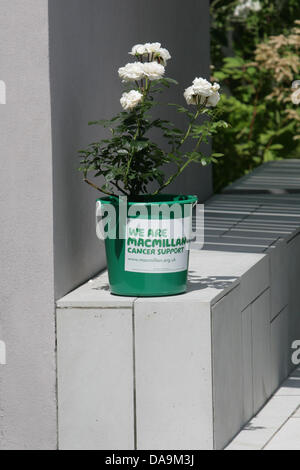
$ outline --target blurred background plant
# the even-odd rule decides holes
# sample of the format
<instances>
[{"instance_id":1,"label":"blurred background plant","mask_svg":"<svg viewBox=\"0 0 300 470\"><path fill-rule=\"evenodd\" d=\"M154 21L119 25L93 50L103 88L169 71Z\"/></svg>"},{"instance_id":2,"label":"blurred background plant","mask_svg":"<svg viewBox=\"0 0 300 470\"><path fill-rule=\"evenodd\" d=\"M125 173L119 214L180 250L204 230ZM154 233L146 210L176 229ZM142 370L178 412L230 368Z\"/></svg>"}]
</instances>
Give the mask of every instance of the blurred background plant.
<instances>
[{"instance_id":1,"label":"blurred background plant","mask_svg":"<svg viewBox=\"0 0 300 470\"><path fill-rule=\"evenodd\" d=\"M226 0L211 0L212 32L212 70L213 80L222 82L224 93L220 104L221 118L232 125L213 140L213 151L226 153L224 159L214 166L214 185L217 192L236 179L266 161L288 158L300 158L300 107L292 101L292 83L300 78L300 0L240 0L236 1Z\"/></svg>"}]
</instances>

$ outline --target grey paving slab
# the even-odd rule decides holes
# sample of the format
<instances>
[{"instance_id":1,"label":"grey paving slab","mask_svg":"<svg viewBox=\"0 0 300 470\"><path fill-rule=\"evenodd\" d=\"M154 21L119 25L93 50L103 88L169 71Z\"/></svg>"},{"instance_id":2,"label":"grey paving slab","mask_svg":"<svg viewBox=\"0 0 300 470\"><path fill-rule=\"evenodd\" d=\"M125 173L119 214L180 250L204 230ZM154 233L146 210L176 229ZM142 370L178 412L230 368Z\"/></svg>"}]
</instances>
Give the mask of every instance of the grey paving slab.
<instances>
[{"instance_id":1,"label":"grey paving slab","mask_svg":"<svg viewBox=\"0 0 300 470\"><path fill-rule=\"evenodd\" d=\"M286 423L293 414L299 405L299 401L298 397L279 397L273 397L261 411L258 415L251 420L235 438L225 450L262 450L267 444L276 434L281 427Z\"/></svg>"},{"instance_id":2,"label":"grey paving slab","mask_svg":"<svg viewBox=\"0 0 300 470\"><path fill-rule=\"evenodd\" d=\"M255 296L259 295L261 288L259 281L247 287L246 286L247 275L257 279L265 278L267 274L267 258L264 254L218 252L203 250L200 251L192 249L190 255L190 260L189 279L187 292L179 296L164 297L164 303L178 303L182 304L187 300L193 300L202 303L207 303L213 305L230 292L234 288L240 284L244 296L247 297L247 289ZM150 300L146 298L141 298L134 302L146 303ZM162 298L151 298L151 302L161 302ZM263 281L268 284L268 279Z\"/></svg>"},{"instance_id":3,"label":"grey paving slab","mask_svg":"<svg viewBox=\"0 0 300 470\"><path fill-rule=\"evenodd\" d=\"M278 391L276 392L275 396L282 396L286 397L291 396L295 396L299 398L300 400L300 370L295 370L290 376L282 385Z\"/></svg>"},{"instance_id":4,"label":"grey paving slab","mask_svg":"<svg viewBox=\"0 0 300 470\"><path fill-rule=\"evenodd\" d=\"M293 416L293 418L300 418L300 405L299 403L299 407Z\"/></svg>"},{"instance_id":5,"label":"grey paving slab","mask_svg":"<svg viewBox=\"0 0 300 470\"><path fill-rule=\"evenodd\" d=\"M239 283L241 278L257 265L261 267L261 262L266 258L265 255L246 253L217 253L213 251L201 250L191 250L190 259L189 280L187 293L179 296L164 297L166 302L183 302L188 298L203 302L215 303ZM93 280L88 282L58 301L57 305L59 309L70 308L132 308L136 298L114 296L110 294L109 290L107 272L104 272ZM147 302L148 299L141 300Z\"/></svg>"},{"instance_id":6,"label":"grey paving slab","mask_svg":"<svg viewBox=\"0 0 300 470\"><path fill-rule=\"evenodd\" d=\"M300 424L298 419L291 418L278 432L271 440L264 450L270 451L279 450L300 450Z\"/></svg>"},{"instance_id":7,"label":"grey paving slab","mask_svg":"<svg viewBox=\"0 0 300 470\"><path fill-rule=\"evenodd\" d=\"M132 308L134 298L117 296L112 296L109 290L108 275L106 270L98 276L84 284L58 301L56 306L59 308L68 308L72 307L85 308L95 308L93 307L102 308Z\"/></svg>"}]
</instances>

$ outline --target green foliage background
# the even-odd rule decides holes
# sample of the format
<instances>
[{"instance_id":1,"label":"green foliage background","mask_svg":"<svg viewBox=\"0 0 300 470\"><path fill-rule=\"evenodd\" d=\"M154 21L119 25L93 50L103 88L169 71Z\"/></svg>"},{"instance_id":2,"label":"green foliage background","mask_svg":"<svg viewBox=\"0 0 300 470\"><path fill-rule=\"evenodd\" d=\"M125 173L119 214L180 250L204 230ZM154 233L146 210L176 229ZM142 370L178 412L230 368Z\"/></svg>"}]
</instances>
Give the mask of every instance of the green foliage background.
<instances>
[{"instance_id":1,"label":"green foliage background","mask_svg":"<svg viewBox=\"0 0 300 470\"><path fill-rule=\"evenodd\" d=\"M219 161L218 165L214 165L214 188L218 192L227 185L265 161L289 158L300 158L299 140L295 140L295 136L299 130L299 122L291 119L287 120L286 111L287 107L296 108L292 103L280 102L275 98L267 99L277 84L270 70L248 64L254 61L257 46L267 41L272 36L291 34L295 20L300 19L300 0L260 0L262 10L256 13L252 12L245 18L236 18L233 13L238 1L226 0L211 0L211 7L212 75L222 85L221 118L229 123L230 127L214 137L213 144L213 152L224 152L225 157ZM293 77L294 81L300 78L299 71Z\"/></svg>"}]
</instances>

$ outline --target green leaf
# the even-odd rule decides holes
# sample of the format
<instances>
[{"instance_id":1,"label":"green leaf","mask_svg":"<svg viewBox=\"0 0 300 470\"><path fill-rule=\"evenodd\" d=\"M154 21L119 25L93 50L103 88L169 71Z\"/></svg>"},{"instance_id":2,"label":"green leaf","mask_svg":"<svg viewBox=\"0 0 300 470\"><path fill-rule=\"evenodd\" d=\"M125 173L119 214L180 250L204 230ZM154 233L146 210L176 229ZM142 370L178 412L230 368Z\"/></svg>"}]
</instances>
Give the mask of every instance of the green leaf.
<instances>
[{"instance_id":1,"label":"green leaf","mask_svg":"<svg viewBox=\"0 0 300 470\"><path fill-rule=\"evenodd\" d=\"M222 153L214 153L213 152L212 157L219 158L223 157L225 155Z\"/></svg>"},{"instance_id":2,"label":"green leaf","mask_svg":"<svg viewBox=\"0 0 300 470\"><path fill-rule=\"evenodd\" d=\"M178 85L178 81L177 81L174 79L167 77L166 77L162 80L164 80L171 84Z\"/></svg>"},{"instance_id":3,"label":"green leaf","mask_svg":"<svg viewBox=\"0 0 300 470\"><path fill-rule=\"evenodd\" d=\"M269 147L271 151L272 150L280 150L284 148L285 147L281 144L274 144Z\"/></svg>"}]
</instances>

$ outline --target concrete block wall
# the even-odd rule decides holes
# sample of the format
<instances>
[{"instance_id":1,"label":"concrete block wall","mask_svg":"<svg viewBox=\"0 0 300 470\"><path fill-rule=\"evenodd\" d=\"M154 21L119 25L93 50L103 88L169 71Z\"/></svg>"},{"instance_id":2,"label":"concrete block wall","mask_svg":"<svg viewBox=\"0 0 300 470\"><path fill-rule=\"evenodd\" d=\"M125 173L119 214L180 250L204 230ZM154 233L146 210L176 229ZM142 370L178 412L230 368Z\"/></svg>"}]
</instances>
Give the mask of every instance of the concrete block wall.
<instances>
[{"instance_id":1,"label":"concrete block wall","mask_svg":"<svg viewBox=\"0 0 300 470\"><path fill-rule=\"evenodd\" d=\"M221 448L244 422L243 385L242 323L241 310L246 298L245 293L254 299L260 296L262 287L248 289L249 270L254 272L249 276L266 270L267 257L259 254L236 254L193 251L191 258L191 271L192 277L187 294L168 298L136 299L114 297L109 294L106 273L58 301L57 314L58 340L59 444L61 449L135 449L206 449ZM125 328L122 340L117 339L122 331L114 327L120 314L124 314ZM126 344L128 348L125 356L121 359L118 352L121 346ZM114 427L116 422L122 437L117 442ZM116 380L121 371L126 384ZM103 318L107 315L107 330L103 325ZM108 388L114 386L113 393L108 397ZM111 346L107 345L107 335ZM112 374L115 379L115 384L111 379ZM88 335L92 328L93 336Z\"/></svg>"},{"instance_id":2,"label":"concrete block wall","mask_svg":"<svg viewBox=\"0 0 300 470\"><path fill-rule=\"evenodd\" d=\"M285 364L278 372L272 375L272 389L279 384L294 367L290 360L292 342L300 338L300 300L299 296L300 280L299 274L300 264L300 238L299 234L300 212L300 198L295 189L293 194L272 195L268 194L241 194L241 187L238 188L238 194L234 193L234 184L230 193L214 197L208 202L206 210L206 248L218 251L237 252L248 252L265 253L269 259L270 321L272 331L271 342L272 357L277 354ZM280 343L281 349L276 349L276 332L280 323L279 331L281 335ZM284 174L287 178L287 164L283 162L285 170ZM258 171L263 179L264 172L262 167ZM294 174L294 161L289 169ZM267 173L270 167L266 165Z\"/></svg>"},{"instance_id":3,"label":"concrete block wall","mask_svg":"<svg viewBox=\"0 0 300 470\"><path fill-rule=\"evenodd\" d=\"M115 449L134 449L134 406L133 395L134 391L133 370L133 348L132 309L124 306L120 308L74 308L64 310L62 316L58 315L59 328L58 333L59 355L61 359L58 376L60 404L59 411L59 431L61 435L61 441L60 448L77 449L111 449L113 444Z\"/></svg>"},{"instance_id":4,"label":"concrete block wall","mask_svg":"<svg viewBox=\"0 0 300 470\"><path fill-rule=\"evenodd\" d=\"M253 171L239 179L224 189L223 192L227 194L271 194L275 195L286 194L299 194L300 186L300 179L299 175L300 167L300 161L295 159L290 159L288 160L268 162L258 167Z\"/></svg>"}]
</instances>

